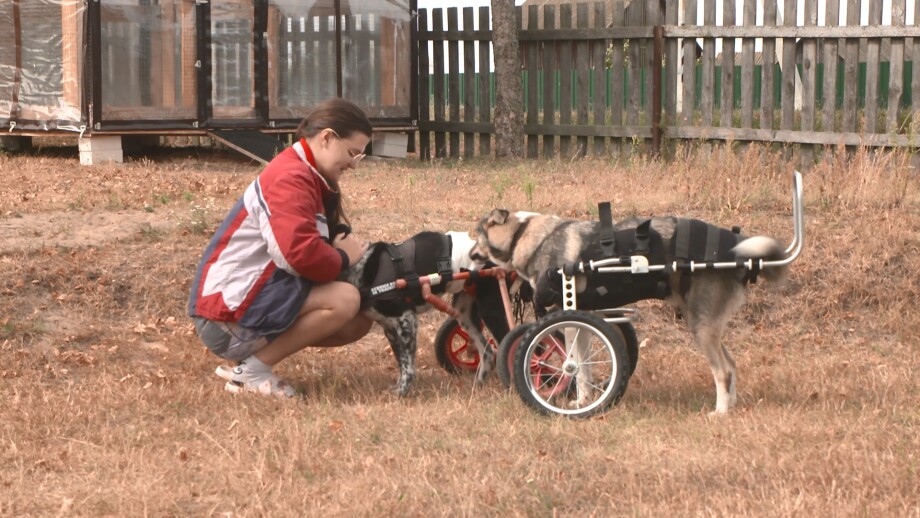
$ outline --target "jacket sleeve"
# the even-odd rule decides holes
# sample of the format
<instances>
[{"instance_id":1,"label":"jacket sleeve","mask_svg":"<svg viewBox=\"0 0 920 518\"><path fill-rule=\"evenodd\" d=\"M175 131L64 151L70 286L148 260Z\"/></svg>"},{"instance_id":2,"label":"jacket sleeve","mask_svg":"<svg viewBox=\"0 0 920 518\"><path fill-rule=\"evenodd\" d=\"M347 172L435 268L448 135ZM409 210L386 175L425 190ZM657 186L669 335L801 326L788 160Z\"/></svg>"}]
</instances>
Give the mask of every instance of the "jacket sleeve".
<instances>
[{"instance_id":1,"label":"jacket sleeve","mask_svg":"<svg viewBox=\"0 0 920 518\"><path fill-rule=\"evenodd\" d=\"M276 264L290 273L298 275L314 282L322 283L334 281L347 264L347 257L326 241L328 231L321 199L319 180L312 172L290 165L287 170L267 175L256 180L256 187L261 211L260 228L268 246L268 252Z\"/></svg>"}]
</instances>

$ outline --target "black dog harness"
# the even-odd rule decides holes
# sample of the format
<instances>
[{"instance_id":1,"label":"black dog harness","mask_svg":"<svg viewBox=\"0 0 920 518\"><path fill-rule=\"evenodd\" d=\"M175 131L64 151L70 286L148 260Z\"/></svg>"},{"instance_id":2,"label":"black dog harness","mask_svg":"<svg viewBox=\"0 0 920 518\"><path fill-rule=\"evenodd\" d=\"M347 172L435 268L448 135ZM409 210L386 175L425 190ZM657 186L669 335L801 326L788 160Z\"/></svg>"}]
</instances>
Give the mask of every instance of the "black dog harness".
<instances>
[{"instance_id":1,"label":"black dog harness","mask_svg":"<svg viewBox=\"0 0 920 518\"><path fill-rule=\"evenodd\" d=\"M448 235L440 235L440 244L432 255L424 254L417 256L416 241L411 239L396 244L384 243L377 259L377 271L368 288L361 290L362 307L366 307L373 302L396 299L402 299L407 302L419 305L424 304L419 278L419 274L426 275L432 273L429 266L432 256L434 260L434 266L437 274L446 275L452 274L452 243ZM396 279L405 279L408 283L406 288L396 288ZM432 287L435 293L443 292L444 285Z\"/></svg>"},{"instance_id":2,"label":"black dog harness","mask_svg":"<svg viewBox=\"0 0 920 518\"><path fill-rule=\"evenodd\" d=\"M593 270L587 273L588 288L578 295L580 306L586 308L613 308L648 299L663 299L671 295L670 275L674 270L668 256L673 257L678 270L689 269L690 263L737 262L732 250L741 239L740 228L724 229L699 220L673 218L676 228L667 254L662 236L651 227L652 219L645 220L634 228L615 230L608 201L598 205L600 224L592 242L580 256L580 261L619 258L622 264L630 264L630 256L644 256L650 265L663 264L668 266L663 270L641 274L626 272L602 274ZM537 304L545 307L562 300L561 276L556 268L541 274L537 287ZM689 292L692 275L681 275L679 289L682 294ZM758 271L750 269L744 281L755 282ZM574 274L575 264L568 264L562 268L568 276Z\"/></svg>"}]
</instances>

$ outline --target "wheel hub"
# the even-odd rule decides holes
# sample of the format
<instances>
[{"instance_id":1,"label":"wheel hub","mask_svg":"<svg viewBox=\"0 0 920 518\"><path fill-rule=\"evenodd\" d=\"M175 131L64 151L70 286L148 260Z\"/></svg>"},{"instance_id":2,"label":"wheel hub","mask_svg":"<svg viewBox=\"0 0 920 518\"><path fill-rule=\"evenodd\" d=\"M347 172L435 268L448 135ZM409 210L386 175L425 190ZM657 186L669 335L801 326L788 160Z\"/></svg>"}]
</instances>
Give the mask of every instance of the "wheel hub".
<instances>
[{"instance_id":1,"label":"wheel hub","mask_svg":"<svg viewBox=\"0 0 920 518\"><path fill-rule=\"evenodd\" d=\"M562 369L565 375L570 376L574 376L579 372L579 367L575 361L568 360L563 364Z\"/></svg>"}]
</instances>

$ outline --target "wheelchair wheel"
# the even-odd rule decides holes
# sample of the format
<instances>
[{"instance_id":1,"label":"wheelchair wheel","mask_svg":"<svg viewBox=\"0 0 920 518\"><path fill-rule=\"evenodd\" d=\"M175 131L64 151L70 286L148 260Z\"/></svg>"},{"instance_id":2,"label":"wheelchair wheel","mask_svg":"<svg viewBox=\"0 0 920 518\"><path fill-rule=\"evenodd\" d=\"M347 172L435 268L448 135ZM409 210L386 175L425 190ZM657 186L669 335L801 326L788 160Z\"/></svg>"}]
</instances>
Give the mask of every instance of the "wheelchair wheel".
<instances>
[{"instance_id":1,"label":"wheelchair wheel","mask_svg":"<svg viewBox=\"0 0 920 518\"><path fill-rule=\"evenodd\" d=\"M453 318L448 318L443 322L436 335L434 342L435 353L438 364L446 371L451 374L472 373L477 372L480 360L480 356L473 341L462 328L457 320ZM496 347L494 339L486 334L487 345L495 349Z\"/></svg>"},{"instance_id":2,"label":"wheelchair wheel","mask_svg":"<svg viewBox=\"0 0 920 518\"><path fill-rule=\"evenodd\" d=\"M499 344L496 357L496 368L499 380L506 390L512 386L512 373L515 354L524 334L532 328L533 323L529 323L520 325L512 329Z\"/></svg>"},{"instance_id":3,"label":"wheelchair wheel","mask_svg":"<svg viewBox=\"0 0 920 518\"><path fill-rule=\"evenodd\" d=\"M552 313L539 321L523 336L515 355L513 375L513 383L524 403L537 412L546 415L556 414L584 418L603 412L621 398L628 384L630 359L622 332L591 313L570 310Z\"/></svg>"}]
</instances>

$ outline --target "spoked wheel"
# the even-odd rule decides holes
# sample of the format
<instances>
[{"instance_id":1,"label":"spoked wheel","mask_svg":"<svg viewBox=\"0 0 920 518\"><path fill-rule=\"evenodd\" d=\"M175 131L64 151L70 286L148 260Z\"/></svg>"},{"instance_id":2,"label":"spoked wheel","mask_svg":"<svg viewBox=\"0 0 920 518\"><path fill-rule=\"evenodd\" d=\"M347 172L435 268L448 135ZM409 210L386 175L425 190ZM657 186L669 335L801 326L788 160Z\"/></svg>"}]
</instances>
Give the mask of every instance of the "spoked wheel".
<instances>
[{"instance_id":1,"label":"spoked wheel","mask_svg":"<svg viewBox=\"0 0 920 518\"><path fill-rule=\"evenodd\" d=\"M529 323L520 325L512 329L504 338L499 345L496 358L498 378L505 389L512 387L512 375L515 355L522 338L526 332L533 327L534 323Z\"/></svg>"},{"instance_id":2,"label":"spoked wheel","mask_svg":"<svg viewBox=\"0 0 920 518\"><path fill-rule=\"evenodd\" d=\"M583 418L598 414L617 402L626 390L629 378L630 358L622 332L592 313L571 310L552 313L535 324L522 338L515 355L513 377L514 386L525 404L543 415L557 414Z\"/></svg>"},{"instance_id":3,"label":"spoked wheel","mask_svg":"<svg viewBox=\"0 0 920 518\"><path fill-rule=\"evenodd\" d=\"M435 352L438 363L444 370L452 374L475 373L479 369L480 357L473 341L462 328L457 320L453 318L447 318L437 332L434 343ZM486 336L487 344L495 350L496 346L493 338Z\"/></svg>"}]
</instances>

